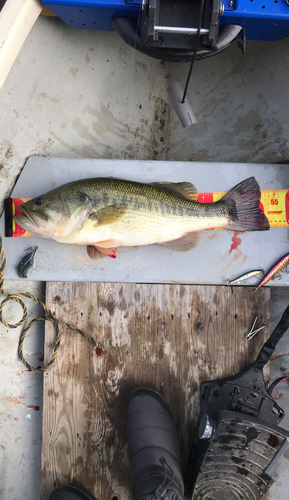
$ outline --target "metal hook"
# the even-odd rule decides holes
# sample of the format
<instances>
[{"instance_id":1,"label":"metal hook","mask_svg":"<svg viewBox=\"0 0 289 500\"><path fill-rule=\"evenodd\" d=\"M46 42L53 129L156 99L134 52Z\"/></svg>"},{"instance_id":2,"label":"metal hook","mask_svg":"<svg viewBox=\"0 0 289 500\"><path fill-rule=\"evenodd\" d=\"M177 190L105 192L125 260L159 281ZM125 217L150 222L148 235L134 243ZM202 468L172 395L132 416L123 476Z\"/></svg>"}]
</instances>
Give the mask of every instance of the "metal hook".
<instances>
[{"instance_id":1,"label":"metal hook","mask_svg":"<svg viewBox=\"0 0 289 500\"><path fill-rule=\"evenodd\" d=\"M247 340L251 340L258 332L264 328L265 328L265 325L255 330L254 329L256 323L258 319L258 316L257 316L254 321L253 325L249 333L245 334L245 337Z\"/></svg>"}]
</instances>

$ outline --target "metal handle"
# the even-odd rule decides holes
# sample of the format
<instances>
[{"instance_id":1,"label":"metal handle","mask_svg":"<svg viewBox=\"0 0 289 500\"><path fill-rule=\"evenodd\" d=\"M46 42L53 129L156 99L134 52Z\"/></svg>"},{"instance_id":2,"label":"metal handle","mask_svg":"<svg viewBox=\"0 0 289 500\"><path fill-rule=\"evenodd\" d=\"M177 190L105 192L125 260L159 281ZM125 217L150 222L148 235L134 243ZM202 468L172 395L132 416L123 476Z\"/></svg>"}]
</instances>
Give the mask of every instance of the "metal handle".
<instances>
[{"instance_id":1,"label":"metal handle","mask_svg":"<svg viewBox=\"0 0 289 500\"><path fill-rule=\"evenodd\" d=\"M160 33L168 33L185 34L190 35L199 33L198 32L198 28L187 28L179 27L161 26L155 25L154 27L154 31ZM209 33L209 29L201 28L200 33L201 35L205 35Z\"/></svg>"}]
</instances>

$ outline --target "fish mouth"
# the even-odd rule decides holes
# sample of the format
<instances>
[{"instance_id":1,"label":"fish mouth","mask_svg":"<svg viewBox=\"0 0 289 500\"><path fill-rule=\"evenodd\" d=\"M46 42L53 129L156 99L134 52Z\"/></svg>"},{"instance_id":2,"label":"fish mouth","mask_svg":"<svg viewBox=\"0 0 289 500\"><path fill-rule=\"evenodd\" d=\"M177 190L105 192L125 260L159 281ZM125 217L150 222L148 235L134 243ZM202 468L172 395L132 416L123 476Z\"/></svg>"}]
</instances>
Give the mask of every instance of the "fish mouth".
<instances>
[{"instance_id":1,"label":"fish mouth","mask_svg":"<svg viewBox=\"0 0 289 500\"><path fill-rule=\"evenodd\" d=\"M15 214L14 219L17 224L24 229L34 233L39 229L43 227L47 222L48 220L47 216L40 212L34 211L36 212L30 213L25 207L24 209L23 205L19 205L19 209L23 212L24 215L16 215Z\"/></svg>"}]
</instances>

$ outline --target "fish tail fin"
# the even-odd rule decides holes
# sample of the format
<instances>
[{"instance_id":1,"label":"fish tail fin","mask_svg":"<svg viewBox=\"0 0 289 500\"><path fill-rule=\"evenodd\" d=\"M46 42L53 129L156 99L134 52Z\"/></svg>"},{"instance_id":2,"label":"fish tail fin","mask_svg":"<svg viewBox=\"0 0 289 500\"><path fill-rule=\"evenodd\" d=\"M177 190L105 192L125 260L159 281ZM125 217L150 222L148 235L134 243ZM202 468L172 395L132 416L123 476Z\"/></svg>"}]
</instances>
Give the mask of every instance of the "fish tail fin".
<instances>
[{"instance_id":1,"label":"fish tail fin","mask_svg":"<svg viewBox=\"0 0 289 500\"><path fill-rule=\"evenodd\" d=\"M270 225L265 213L260 209L260 202L261 194L259 185L254 177L250 177L237 185L223 196L222 200L225 204L229 212L230 223L227 229L240 232L249 231L255 231L270 230Z\"/></svg>"}]
</instances>

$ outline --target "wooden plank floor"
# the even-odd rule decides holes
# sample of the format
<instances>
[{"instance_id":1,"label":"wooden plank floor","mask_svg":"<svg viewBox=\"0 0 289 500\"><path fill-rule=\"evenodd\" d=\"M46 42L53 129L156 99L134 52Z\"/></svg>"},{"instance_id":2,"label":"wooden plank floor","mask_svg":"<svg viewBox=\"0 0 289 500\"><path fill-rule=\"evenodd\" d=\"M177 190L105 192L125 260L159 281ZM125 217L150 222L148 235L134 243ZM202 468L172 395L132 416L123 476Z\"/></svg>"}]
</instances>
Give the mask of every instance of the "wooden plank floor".
<instances>
[{"instance_id":1,"label":"wooden plank floor","mask_svg":"<svg viewBox=\"0 0 289 500\"><path fill-rule=\"evenodd\" d=\"M212 286L98 283L52 283L47 283L46 302L58 318L75 325L88 332L103 344L106 351L104 357L97 357L91 344L77 333L62 329L61 349L51 370L44 375L41 499L46 500L55 487L74 481L81 483L93 493L97 500L131 500L125 430L125 416L128 394L132 389L142 385L156 388L165 396L172 409L179 433L183 464L185 468L194 428L194 422L198 414L198 389L201 381L232 375L252 363L269 333L270 288L263 288L256 292L247 287L216 287ZM243 337L249 331L257 314L266 328L249 342ZM45 341L45 360L49 359L54 336L50 323L46 322Z\"/></svg>"}]
</instances>

